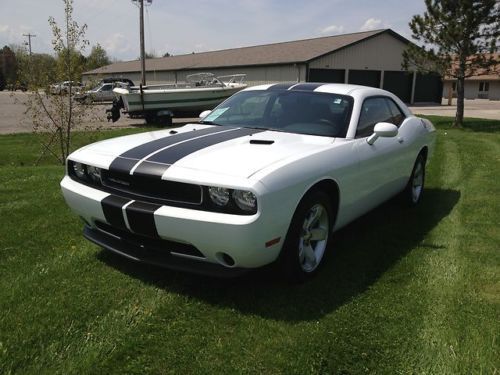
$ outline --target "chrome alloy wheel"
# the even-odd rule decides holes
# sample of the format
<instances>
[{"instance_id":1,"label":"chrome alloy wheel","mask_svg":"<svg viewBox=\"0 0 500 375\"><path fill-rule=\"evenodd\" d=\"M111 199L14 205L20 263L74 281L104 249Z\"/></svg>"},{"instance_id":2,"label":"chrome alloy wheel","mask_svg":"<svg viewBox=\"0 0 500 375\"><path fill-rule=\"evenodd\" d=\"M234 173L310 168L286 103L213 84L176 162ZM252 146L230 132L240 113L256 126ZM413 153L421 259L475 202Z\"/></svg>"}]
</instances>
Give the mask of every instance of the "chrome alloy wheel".
<instances>
[{"instance_id":1,"label":"chrome alloy wheel","mask_svg":"<svg viewBox=\"0 0 500 375\"><path fill-rule=\"evenodd\" d=\"M329 233L329 219L328 212L322 204L316 203L307 211L303 222L302 229L299 239L299 260L302 270L307 273L314 271L320 263L325 252Z\"/></svg>"},{"instance_id":2,"label":"chrome alloy wheel","mask_svg":"<svg viewBox=\"0 0 500 375\"><path fill-rule=\"evenodd\" d=\"M411 189L412 199L413 203L417 203L419 199L422 192L424 181L424 170L421 159L419 159L419 161L416 165L414 170L413 177L411 183Z\"/></svg>"}]
</instances>

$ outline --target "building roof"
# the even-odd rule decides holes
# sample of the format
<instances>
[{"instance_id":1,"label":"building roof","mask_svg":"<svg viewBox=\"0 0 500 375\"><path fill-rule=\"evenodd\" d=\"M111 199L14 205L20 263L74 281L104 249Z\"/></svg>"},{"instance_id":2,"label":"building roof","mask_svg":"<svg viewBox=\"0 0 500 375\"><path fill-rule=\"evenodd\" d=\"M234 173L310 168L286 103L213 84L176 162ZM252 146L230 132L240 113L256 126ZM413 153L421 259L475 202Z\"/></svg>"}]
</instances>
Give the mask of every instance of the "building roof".
<instances>
[{"instance_id":1,"label":"building roof","mask_svg":"<svg viewBox=\"0 0 500 375\"><path fill-rule=\"evenodd\" d=\"M500 81L500 53L495 53L491 54L486 52L485 57L489 59L490 58L497 62L496 64L492 65L489 69L481 68L477 68L475 71L475 75L465 78L466 81ZM449 76L445 76L443 81L455 81L456 78ZM452 66L454 68L458 67L458 63L454 62L453 61Z\"/></svg>"},{"instance_id":2,"label":"building roof","mask_svg":"<svg viewBox=\"0 0 500 375\"><path fill-rule=\"evenodd\" d=\"M377 30L317 38L254 46L229 49L150 59L146 59L146 71L153 71L194 70L198 69L221 68L244 66L273 65L297 63L305 63L322 56L360 42L383 33L389 33L406 44L410 42L403 37L390 29ZM140 60L119 62L86 72L83 74L107 74L133 72L140 72Z\"/></svg>"}]
</instances>

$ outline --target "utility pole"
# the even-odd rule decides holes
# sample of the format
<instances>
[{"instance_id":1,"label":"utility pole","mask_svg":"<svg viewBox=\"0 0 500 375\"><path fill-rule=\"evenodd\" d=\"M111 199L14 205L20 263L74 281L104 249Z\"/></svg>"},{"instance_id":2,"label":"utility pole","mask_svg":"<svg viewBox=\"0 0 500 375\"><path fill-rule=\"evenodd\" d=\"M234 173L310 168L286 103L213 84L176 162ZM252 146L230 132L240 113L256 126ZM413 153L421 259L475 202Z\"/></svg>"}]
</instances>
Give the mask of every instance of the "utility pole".
<instances>
[{"instance_id":1,"label":"utility pole","mask_svg":"<svg viewBox=\"0 0 500 375\"><path fill-rule=\"evenodd\" d=\"M36 35L29 33L28 34L24 34L22 35L28 38L29 53L30 57L32 55L31 40L32 37L36 37Z\"/></svg>"},{"instance_id":2,"label":"utility pole","mask_svg":"<svg viewBox=\"0 0 500 375\"><path fill-rule=\"evenodd\" d=\"M140 47L141 69L141 81L143 86L147 85L146 84L145 63L145 54L144 33L144 0L140 0Z\"/></svg>"},{"instance_id":3,"label":"utility pole","mask_svg":"<svg viewBox=\"0 0 500 375\"><path fill-rule=\"evenodd\" d=\"M145 61L145 54L144 31L144 5L151 5L153 0L132 0L132 2L136 4L139 8L140 22L140 49L141 71L141 83L144 87L146 84Z\"/></svg>"}]
</instances>

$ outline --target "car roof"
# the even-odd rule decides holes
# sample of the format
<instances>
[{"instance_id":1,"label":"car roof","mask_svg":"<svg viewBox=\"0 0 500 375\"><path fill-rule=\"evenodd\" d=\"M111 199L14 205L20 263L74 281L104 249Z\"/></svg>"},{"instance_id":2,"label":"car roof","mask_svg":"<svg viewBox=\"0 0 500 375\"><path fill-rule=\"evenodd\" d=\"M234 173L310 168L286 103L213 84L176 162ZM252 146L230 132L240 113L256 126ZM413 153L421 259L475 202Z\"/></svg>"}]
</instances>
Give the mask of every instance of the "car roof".
<instances>
[{"instance_id":1,"label":"car roof","mask_svg":"<svg viewBox=\"0 0 500 375\"><path fill-rule=\"evenodd\" d=\"M333 83L319 83L309 82L305 83L301 82L292 82L290 83L284 83L261 85L248 87L243 91L262 90L278 90L309 91L331 93L346 95L351 95L355 93L367 92L383 94L387 94L387 91L381 89L353 84Z\"/></svg>"},{"instance_id":2,"label":"car roof","mask_svg":"<svg viewBox=\"0 0 500 375\"><path fill-rule=\"evenodd\" d=\"M327 83L292 82L288 83L281 83L262 85L248 87L242 91L272 90L276 91L297 91L323 93L328 93L352 96L356 102L363 102L364 99L368 97L379 96L386 96L392 98L400 107L407 116L412 114L408 108L397 96L390 92L382 89L360 85L336 83Z\"/></svg>"}]
</instances>

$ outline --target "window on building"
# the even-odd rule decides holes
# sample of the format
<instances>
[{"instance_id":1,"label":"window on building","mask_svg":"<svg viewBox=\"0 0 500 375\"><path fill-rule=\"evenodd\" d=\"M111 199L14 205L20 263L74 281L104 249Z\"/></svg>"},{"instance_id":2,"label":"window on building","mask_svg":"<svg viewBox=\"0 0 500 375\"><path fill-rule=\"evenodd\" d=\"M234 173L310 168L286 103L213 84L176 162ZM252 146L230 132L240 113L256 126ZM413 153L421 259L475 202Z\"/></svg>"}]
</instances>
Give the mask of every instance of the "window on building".
<instances>
[{"instance_id":1,"label":"window on building","mask_svg":"<svg viewBox=\"0 0 500 375\"><path fill-rule=\"evenodd\" d=\"M488 92L489 90L489 82L480 82L479 85L479 91L482 92Z\"/></svg>"},{"instance_id":2,"label":"window on building","mask_svg":"<svg viewBox=\"0 0 500 375\"><path fill-rule=\"evenodd\" d=\"M457 84L458 83L454 82L452 84L452 91L455 92L457 91Z\"/></svg>"}]
</instances>

